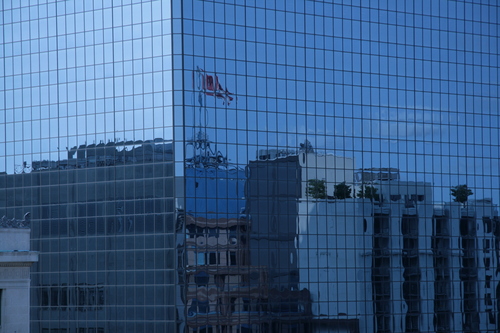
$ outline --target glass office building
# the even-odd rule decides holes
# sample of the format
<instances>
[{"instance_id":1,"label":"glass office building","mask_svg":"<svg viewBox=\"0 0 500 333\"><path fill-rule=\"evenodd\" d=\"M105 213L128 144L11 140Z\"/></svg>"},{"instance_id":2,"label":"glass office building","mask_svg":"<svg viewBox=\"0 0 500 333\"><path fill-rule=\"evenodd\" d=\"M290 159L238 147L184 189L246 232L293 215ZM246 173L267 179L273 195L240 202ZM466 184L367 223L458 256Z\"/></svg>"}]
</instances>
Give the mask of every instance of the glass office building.
<instances>
[{"instance_id":1,"label":"glass office building","mask_svg":"<svg viewBox=\"0 0 500 333\"><path fill-rule=\"evenodd\" d=\"M33 265L30 315L32 332L497 332L500 328L500 215L500 158L499 65L500 6L495 0L275 0L1 0L0 160L0 216L20 219L30 211L32 250L40 251L39 262Z\"/></svg>"}]
</instances>

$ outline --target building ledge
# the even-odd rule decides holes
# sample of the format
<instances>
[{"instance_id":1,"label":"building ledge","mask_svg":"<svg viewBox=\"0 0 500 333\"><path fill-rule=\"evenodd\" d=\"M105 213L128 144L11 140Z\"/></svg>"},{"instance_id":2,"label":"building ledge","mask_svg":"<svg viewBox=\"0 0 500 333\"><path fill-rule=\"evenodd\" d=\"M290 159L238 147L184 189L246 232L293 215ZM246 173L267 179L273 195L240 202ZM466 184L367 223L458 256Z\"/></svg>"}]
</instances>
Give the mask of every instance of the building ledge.
<instances>
[{"instance_id":1,"label":"building ledge","mask_svg":"<svg viewBox=\"0 0 500 333\"><path fill-rule=\"evenodd\" d=\"M0 267L29 267L33 263L38 261L38 252L32 251L0 251Z\"/></svg>"}]
</instances>

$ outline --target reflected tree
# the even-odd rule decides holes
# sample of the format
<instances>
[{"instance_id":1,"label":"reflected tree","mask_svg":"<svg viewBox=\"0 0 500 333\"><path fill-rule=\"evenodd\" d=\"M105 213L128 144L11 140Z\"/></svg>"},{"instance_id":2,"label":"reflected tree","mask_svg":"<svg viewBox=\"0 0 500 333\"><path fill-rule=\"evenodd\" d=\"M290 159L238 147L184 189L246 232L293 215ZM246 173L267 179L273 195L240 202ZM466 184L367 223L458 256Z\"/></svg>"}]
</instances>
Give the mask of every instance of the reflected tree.
<instances>
[{"instance_id":1,"label":"reflected tree","mask_svg":"<svg viewBox=\"0 0 500 333\"><path fill-rule=\"evenodd\" d=\"M313 179L309 179L311 180L308 180L307 192L307 196L317 199L326 199L327 197L326 188L326 184L325 180Z\"/></svg>"},{"instance_id":2,"label":"reflected tree","mask_svg":"<svg viewBox=\"0 0 500 333\"><path fill-rule=\"evenodd\" d=\"M473 195L473 193L471 189L465 184L463 185L458 185L451 188L451 194L454 198L454 202L458 202L462 204L464 208L465 207L469 196Z\"/></svg>"},{"instance_id":3,"label":"reflected tree","mask_svg":"<svg viewBox=\"0 0 500 333\"><path fill-rule=\"evenodd\" d=\"M358 198L366 198L371 200L372 201L379 201L379 197L378 190L376 187L369 185L362 184L361 188L357 195Z\"/></svg>"},{"instance_id":4,"label":"reflected tree","mask_svg":"<svg viewBox=\"0 0 500 333\"><path fill-rule=\"evenodd\" d=\"M337 199L343 199L352 198L351 194L352 190L350 186L345 183L347 182L343 182L334 186L334 198Z\"/></svg>"}]
</instances>

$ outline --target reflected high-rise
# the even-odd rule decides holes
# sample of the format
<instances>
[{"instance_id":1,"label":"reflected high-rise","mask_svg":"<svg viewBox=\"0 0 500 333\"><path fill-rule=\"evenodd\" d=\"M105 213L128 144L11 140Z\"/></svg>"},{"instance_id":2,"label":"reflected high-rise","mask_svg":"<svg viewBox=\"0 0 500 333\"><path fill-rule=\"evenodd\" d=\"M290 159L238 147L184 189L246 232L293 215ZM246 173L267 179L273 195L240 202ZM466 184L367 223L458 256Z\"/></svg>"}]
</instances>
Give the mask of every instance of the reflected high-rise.
<instances>
[{"instance_id":1,"label":"reflected high-rise","mask_svg":"<svg viewBox=\"0 0 500 333\"><path fill-rule=\"evenodd\" d=\"M500 6L495 1L384 1L304 0L282 1L226 0L2 0L1 7L0 154L0 216L19 219L30 211L32 219L31 250L40 251L40 260L32 268L31 325L33 332L319 332L338 331L383 332L416 331L459 332L496 331L500 326L498 255L500 243L498 204L500 200L499 29Z\"/></svg>"}]
</instances>

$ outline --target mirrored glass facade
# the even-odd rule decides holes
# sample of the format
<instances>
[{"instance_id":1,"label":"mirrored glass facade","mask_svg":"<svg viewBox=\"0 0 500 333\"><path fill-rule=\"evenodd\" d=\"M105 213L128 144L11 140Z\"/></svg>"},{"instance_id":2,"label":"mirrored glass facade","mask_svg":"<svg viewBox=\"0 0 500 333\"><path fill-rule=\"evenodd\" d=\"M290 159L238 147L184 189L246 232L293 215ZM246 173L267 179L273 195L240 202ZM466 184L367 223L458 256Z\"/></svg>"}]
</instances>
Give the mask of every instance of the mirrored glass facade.
<instances>
[{"instance_id":1,"label":"mirrored glass facade","mask_svg":"<svg viewBox=\"0 0 500 333\"><path fill-rule=\"evenodd\" d=\"M33 332L474 332L497 332L500 328L500 220L498 210L500 192L499 34L500 8L496 0L368 0L84 0L2 0L1 7L0 126L0 216L19 219L31 212L31 249L40 252L40 261L32 266L31 327Z\"/></svg>"}]
</instances>

